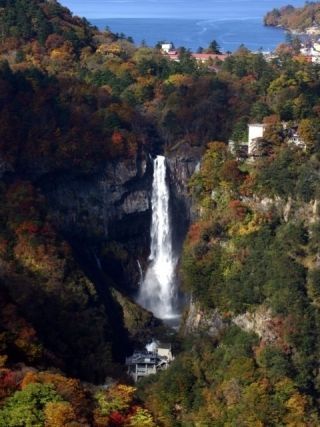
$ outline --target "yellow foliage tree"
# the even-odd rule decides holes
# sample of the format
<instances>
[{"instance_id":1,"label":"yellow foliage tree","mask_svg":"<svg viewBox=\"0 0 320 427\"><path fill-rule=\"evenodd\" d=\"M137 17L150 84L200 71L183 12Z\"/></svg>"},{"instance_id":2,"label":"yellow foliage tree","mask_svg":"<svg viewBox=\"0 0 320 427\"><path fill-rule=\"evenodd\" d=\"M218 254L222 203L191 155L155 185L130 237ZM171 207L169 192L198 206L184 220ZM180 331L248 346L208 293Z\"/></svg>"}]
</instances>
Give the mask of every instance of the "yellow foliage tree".
<instances>
[{"instance_id":1,"label":"yellow foliage tree","mask_svg":"<svg viewBox=\"0 0 320 427\"><path fill-rule=\"evenodd\" d=\"M76 427L82 425L77 422L76 416L74 411L70 403L66 402L51 402L46 405L45 410L45 427Z\"/></svg>"}]
</instances>

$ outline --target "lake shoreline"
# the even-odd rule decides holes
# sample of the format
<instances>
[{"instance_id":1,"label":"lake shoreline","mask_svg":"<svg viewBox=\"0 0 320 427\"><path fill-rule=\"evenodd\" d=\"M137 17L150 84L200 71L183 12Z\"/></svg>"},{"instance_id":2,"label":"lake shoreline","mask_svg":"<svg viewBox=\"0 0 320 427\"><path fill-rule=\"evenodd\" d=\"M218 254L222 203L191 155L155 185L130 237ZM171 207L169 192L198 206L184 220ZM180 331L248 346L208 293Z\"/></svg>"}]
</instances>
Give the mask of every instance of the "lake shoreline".
<instances>
[{"instance_id":1,"label":"lake shoreline","mask_svg":"<svg viewBox=\"0 0 320 427\"><path fill-rule=\"evenodd\" d=\"M286 34L284 30L277 28L272 28L264 26L261 18L233 19L217 19L147 18L133 18L125 18L95 19L91 20L92 24L97 26L99 29L103 29L107 26L115 33L123 33L127 36L131 36L137 45L143 43L153 48L160 41L173 42L176 47L185 47L195 52L200 47L206 48L212 40L216 40L223 52L235 52L242 44L252 51L261 51L272 52L279 44L284 42Z\"/></svg>"}]
</instances>

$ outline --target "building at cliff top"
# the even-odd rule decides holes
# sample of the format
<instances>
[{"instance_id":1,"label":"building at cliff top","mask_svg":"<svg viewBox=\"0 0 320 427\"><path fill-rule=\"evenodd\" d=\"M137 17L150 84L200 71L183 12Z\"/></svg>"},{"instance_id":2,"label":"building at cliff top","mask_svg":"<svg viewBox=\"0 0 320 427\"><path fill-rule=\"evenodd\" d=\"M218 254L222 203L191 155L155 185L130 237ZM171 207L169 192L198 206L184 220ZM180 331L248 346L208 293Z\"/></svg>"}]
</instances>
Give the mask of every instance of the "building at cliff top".
<instances>
[{"instance_id":1,"label":"building at cliff top","mask_svg":"<svg viewBox=\"0 0 320 427\"><path fill-rule=\"evenodd\" d=\"M256 123L248 125L248 141L238 142L237 143L231 140L229 142L229 148L231 152L241 158L251 157L254 156L257 147L258 139L263 137L266 126L265 124Z\"/></svg>"},{"instance_id":2,"label":"building at cliff top","mask_svg":"<svg viewBox=\"0 0 320 427\"><path fill-rule=\"evenodd\" d=\"M265 124L256 123L254 124L249 124L248 127L248 153L249 157L253 155L257 147L257 138L261 138L265 135L264 134L266 128Z\"/></svg>"},{"instance_id":3,"label":"building at cliff top","mask_svg":"<svg viewBox=\"0 0 320 427\"><path fill-rule=\"evenodd\" d=\"M155 343L151 351L145 350L139 351L135 351L133 355L126 358L127 373L132 377L135 382L144 377L157 373L158 371L167 369L174 358L172 354L171 344L163 344Z\"/></svg>"},{"instance_id":4,"label":"building at cliff top","mask_svg":"<svg viewBox=\"0 0 320 427\"><path fill-rule=\"evenodd\" d=\"M263 138L268 124L260 123L254 123L252 124L248 124L248 142L235 142L231 140L228 143L230 151L239 158L243 159L248 157L252 159L252 158L261 156L261 150L263 142ZM287 122L282 122L281 125L284 138L286 142L302 149L306 149L306 146L299 136L298 131L298 126L288 126Z\"/></svg>"}]
</instances>

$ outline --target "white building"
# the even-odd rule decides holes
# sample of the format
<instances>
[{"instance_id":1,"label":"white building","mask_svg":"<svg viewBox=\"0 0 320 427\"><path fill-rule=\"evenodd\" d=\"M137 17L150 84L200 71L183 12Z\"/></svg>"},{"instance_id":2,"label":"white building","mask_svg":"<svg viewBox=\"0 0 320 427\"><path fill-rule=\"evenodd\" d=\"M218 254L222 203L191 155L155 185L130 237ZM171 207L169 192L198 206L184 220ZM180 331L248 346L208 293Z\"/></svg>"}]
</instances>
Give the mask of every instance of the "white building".
<instances>
[{"instance_id":1,"label":"white building","mask_svg":"<svg viewBox=\"0 0 320 427\"><path fill-rule=\"evenodd\" d=\"M264 136L267 125L265 124L256 123L254 124L248 124L248 143L242 142L235 142L229 139L228 145L231 153L239 158L243 159L247 157L251 158L251 161L255 157L259 156L259 152L258 148L259 138L263 138ZM284 134L285 141L290 145L294 145L299 148L306 149L306 145L304 141L300 137L298 133L298 126L290 126L289 128L287 122L281 122L281 127Z\"/></svg>"},{"instance_id":2,"label":"white building","mask_svg":"<svg viewBox=\"0 0 320 427\"><path fill-rule=\"evenodd\" d=\"M315 42L311 45L302 45L302 48L300 49L300 53L303 55L311 58L311 62L319 64L320 62L320 42L318 41L316 42Z\"/></svg>"},{"instance_id":3,"label":"white building","mask_svg":"<svg viewBox=\"0 0 320 427\"><path fill-rule=\"evenodd\" d=\"M257 138L261 138L265 135L264 134L266 128L265 124L254 123L256 124L249 124L248 127L249 132L248 139L248 155L251 156L253 155L256 147L256 140Z\"/></svg>"},{"instance_id":4,"label":"white building","mask_svg":"<svg viewBox=\"0 0 320 427\"><path fill-rule=\"evenodd\" d=\"M312 54L312 49L309 47L304 47L304 46L300 49L300 53L305 56L311 56Z\"/></svg>"},{"instance_id":5,"label":"white building","mask_svg":"<svg viewBox=\"0 0 320 427\"><path fill-rule=\"evenodd\" d=\"M171 363L174 359L171 348L171 344L157 344L152 349L152 351L144 350L146 351L135 351L131 357L126 358L126 364L128 368L127 373L132 377L135 382L144 377L152 374L156 374L158 371L167 369Z\"/></svg>"},{"instance_id":6,"label":"white building","mask_svg":"<svg viewBox=\"0 0 320 427\"><path fill-rule=\"evenodd\" d=\"M172 362L174 359L172 352L171 344L159 344L159 345L156 349L156 351L157 355L161 358L165 358L168 362Z\"/></svg>"},{"instance_id":7,"label":"white building","mask_svg":"<svg viewBox=\"0 0 320 427\"><path fill-rule=\"evenodd\" d=\"M173 44L171 43L163 43L161 46L161 48L164 53L168 53L173 50Z\"/></svg>"},{"instance_id":8,"label":"white building","mask_svg":"<svg viewBox=\"0 0 320 427\"><path fill-rule=\"evenodd\" d=\"M320 54L320 44L319 42L315 42L313 45L313 51L316 53Z\"/></svg>"}]
</instances>

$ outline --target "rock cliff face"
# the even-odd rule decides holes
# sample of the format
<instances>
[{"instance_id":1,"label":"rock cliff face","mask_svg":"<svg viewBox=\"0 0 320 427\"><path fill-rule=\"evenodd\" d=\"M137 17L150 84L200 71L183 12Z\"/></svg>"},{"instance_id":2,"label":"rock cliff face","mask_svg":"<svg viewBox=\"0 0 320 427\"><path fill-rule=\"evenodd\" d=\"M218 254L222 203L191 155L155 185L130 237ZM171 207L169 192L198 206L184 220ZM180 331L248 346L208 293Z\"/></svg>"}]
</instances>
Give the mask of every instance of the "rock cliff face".
<instances>
[{"instance_id":1,"label":"rock cliff face","mask_svg":"<svg viewBox=\"0 0 320 427\"><path fill-rule=\"evenodd\" d=\"M151 216L152 162L145 152L133 159L109 162L101 166L91 174L81 175L73 171L56 173L42 177L39 181L50 205L52 219L56 226L70 240L75 242L76 248L96 258L98 267L103 269L114 280L119 277L119 285L124 287L129 293L134 291L139 279L137 260L146 259L149 246L149 233ZM112 250L109 243L113 241ZM119 256L113 252L119 252Z\"/></svg>"},{"instance_id":2,"label":"rock cliff face","mask_svg":"<svg viewBox=\"0 0 320 427\"><path fill-rule=\"evenodd\" d=\"M284 323L284 317L273 315L271 309L261 305L254 311L235 316L231 319L224 319L217 309L213 310L206 310L202 309L199 303L191 301L185 314L181 329L182 335L197 334L205 333L213 338L218 338L224 330L233 324L247 332L253 332L259 336L261 345L269 344L278 346L285 349L289 347L286 342Z\"/></svg>"},{"instance_id":3,"label":"rock cliff face","mask_svg":"<svg viewBox=\"0 0 320 427\"><path fill-rule=\"evenodd\" d=\"M145 235L145 229L138 230L140 224L135 224L130 217L137 215L148 221L150 217L150 203L152 179L152 165L145 155L141 158L107 163L99 168L101 169L93 174L81 175L70 172L66 172L47 177L41 184L51 206L53 220L60 229L70 236L81 236L86 239L95 241L104 240L120 240L125 237L127 239L140 234ZM130 227L120 228L120 224L125 226L126 219L130 222Z\"/></svg>"},{"instance_id":4,"label":"rock cliff face","mask_svg":"<svg viewBox=\"0 0 320 427\"><path fill-rule=\"evenodd\" d=\"M142 152L134 159L109 162L101 166L91 173L80 174L73 170L69 171L48 173L37 179L49 202L52 219L57 228L70 240L75 242L75 248L89 253L89 264L95 257L99 268L103 269L115 283L131 295L136 293L140 277L138 260L145 271L150 245L151 204L153 169L153 162L148 152ZM168 175L171 192L171 212L173 224L173 237L176 253L179 253L192 216L192 206L188 191L188 181L198 165L201 153L198 147L184 146L167 155Z\"/></svg>"},{"instance_id":5,"label":"rock cliff face","mask_svg":"<svg viewBox=\"0 0 320 427\"><path fill-rule=\"evenodd\" d=\"M255 311L251 312L247 312L243 314L237 316L233 318L233 323L239 327L247 332L252 332L256 333L264 344L279 344L284 341L283 332L283 320L281 317L273 315L271 310L263 305L258 307Z\"/></svg>"},{"instance_id":6,"label":"rock cliff face","mask_svg":"<svg viewBox=\"0 0 320 427\"><path fill-rule=\"evenodd\" d=\"M218 338L227 326L227 323L222 317L217 310L206 311L201 308L199 304L191 301L185 315L185 318L183 322L181 332L182 330L183 335L203 333L207 334L213 338Z\"/></svg>"},{"instance_id":7,"label":"rock cliff face","mask_svg":"<svg viewBox=\"0 0 320 427\"><path fill-rule=\"evenodd\" d=\"M304 221L311 224L319 219L319 200L313 200L308 203L295 200L290 197L286 200L279 197L271 198L260 198L255 196L250 198L246 197L242 199L252 210L264 213L270 213L274 212L287 223L289 220L300 221Z\"/></svg>"},{"instance_id":8,"label":"rock cliff face","mask_svg":"<svg viewBox=\"0 0 320 427\"><path fill-rule=\"evenodd\" d=\"M184 144L174 151L167 154L167 162L168 166L171 192L171 215L173 223L173 234L174 250L179 253L189 225L194 215L191 199L188 190L188 184L189 180L200 164L202 149L199 147L193 147L187 144Z\"/></svg>"}]
</instances>

